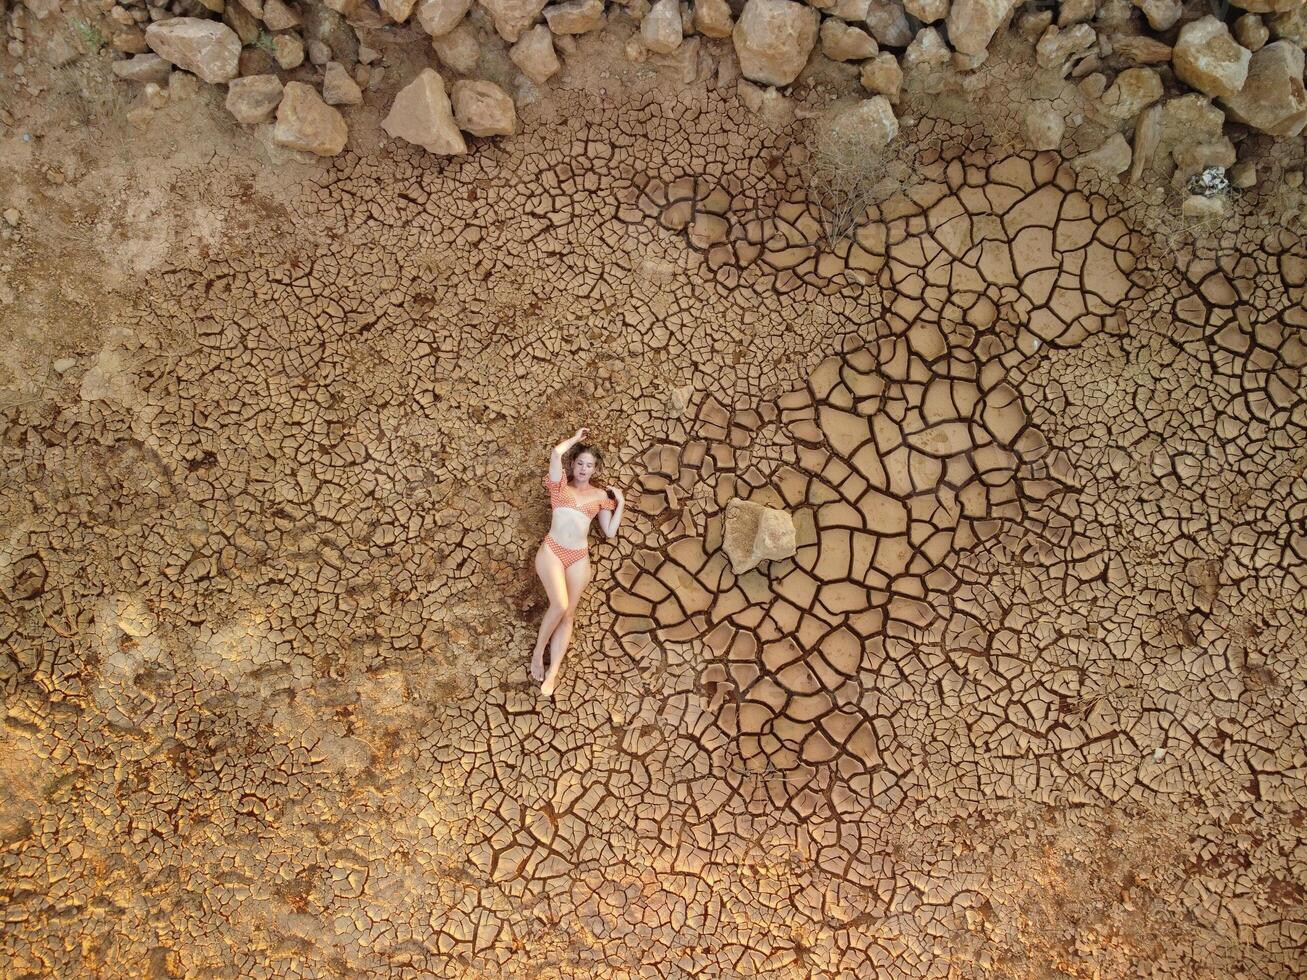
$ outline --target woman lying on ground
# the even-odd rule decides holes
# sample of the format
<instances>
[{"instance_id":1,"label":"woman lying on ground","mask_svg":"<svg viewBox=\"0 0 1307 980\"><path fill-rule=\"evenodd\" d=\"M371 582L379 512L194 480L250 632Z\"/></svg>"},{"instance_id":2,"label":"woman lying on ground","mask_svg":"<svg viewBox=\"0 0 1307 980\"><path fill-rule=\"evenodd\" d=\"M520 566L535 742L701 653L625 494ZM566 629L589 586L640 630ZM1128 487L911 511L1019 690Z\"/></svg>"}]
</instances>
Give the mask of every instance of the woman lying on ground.
<instances>
[{"instance_id":1,"label":"woman lying on ground","mask_svg":"<svg viewBox=\"0 0 1307 980\"><path fill-rule=\"evenodd\" d=\"M544 484L550 495L553 524L536 554L535 567L551 603L543 618L530 665L531 678L542 682L541 693L551 697L557 684L559 669L571 638L576 610L593 575L588 550L588 534L591 521L598 514L600 527L608 539L616 536L624 510L624 497L621 490L614 488L600 489L589 482L602 461L601 451L582 442L589 430L583 427L572 437L554 447ZM545 671L544 654L547 644L550 652L549 668Z\"/></svg>"}]
</instances>

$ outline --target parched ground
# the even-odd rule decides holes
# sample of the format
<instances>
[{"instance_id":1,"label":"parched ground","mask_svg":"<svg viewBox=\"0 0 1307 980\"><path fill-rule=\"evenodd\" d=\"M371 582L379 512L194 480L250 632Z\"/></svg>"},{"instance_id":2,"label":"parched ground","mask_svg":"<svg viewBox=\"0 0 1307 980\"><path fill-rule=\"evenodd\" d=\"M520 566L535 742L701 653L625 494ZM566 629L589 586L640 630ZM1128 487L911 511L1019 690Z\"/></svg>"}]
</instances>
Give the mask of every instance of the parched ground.
<instances>
[{"instance_id":1,"label":"parched ground","mask_svg":"<svg viewBox=\"0 0 1307 980\"><path fill-rule=\"evenodd\" d=\"M247 141L215 159L214 113L179 114L122 155L76 154L77 133L41 135L70 162L56 179L13 127L5 143L28 173L23 222L5 243L0 580L0 878L3 976L1295 977L1307 961L1304 586L1307 576L1306 246L1272 179L1242 197L1225 227L1189 229L1140 197L1083 181L1055 154L1022 152L960 114L905 116L895 180L852 240L828 249L800 143L705 84L601 94L597 78L533 107L526 135L452 160L387 146L310 168ZM591 426L631 504L621 538L591 545L598 570L555 701L541 700L525 669L544 599L530 564L548 517L540 479L548 448L583 423ZM789 509L800 529L798 554L736 577L721 549L725 502L738 496Z\"/></svg>"}]
</instances>

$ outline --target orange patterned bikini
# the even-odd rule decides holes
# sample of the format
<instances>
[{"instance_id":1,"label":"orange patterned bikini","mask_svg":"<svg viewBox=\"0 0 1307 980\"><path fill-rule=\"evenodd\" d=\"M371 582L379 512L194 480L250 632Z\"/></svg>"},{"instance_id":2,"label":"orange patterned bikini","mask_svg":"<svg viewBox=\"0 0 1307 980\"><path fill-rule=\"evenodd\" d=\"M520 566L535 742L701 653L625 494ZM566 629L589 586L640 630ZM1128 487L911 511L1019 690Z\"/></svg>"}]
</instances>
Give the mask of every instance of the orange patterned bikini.
<instances>
[{"instance_id":1,"label":"orange patterned bikini","mask_svg":"<svg viewBox=\"0 0 1307 980\"><path fill-rule=\"evenodd\" d=\"M551 509L566 508L576 510L592 520L600 510L612 510L616 508L616 502L608 497L578 505L575 490L564 480L555 482L550 480L546 473L543 482L550 495ZM562 546L548 533L545 540L550 550L562 561L565 569L588 555L588 548L573 549Z\"/></svg>"}]
</instances>

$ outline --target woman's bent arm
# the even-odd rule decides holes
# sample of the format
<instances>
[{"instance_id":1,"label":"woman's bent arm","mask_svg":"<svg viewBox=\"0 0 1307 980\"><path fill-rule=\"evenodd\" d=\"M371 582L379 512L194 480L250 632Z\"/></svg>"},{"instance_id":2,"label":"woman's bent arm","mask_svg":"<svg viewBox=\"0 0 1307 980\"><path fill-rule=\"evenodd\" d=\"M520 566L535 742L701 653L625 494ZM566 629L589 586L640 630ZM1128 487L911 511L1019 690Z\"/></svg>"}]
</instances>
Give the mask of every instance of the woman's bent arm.
<instances>
[{"instance_id":1,"label":"woman's bent arm","mask_svg":"<svg viewBox=\"0 0 1307 980\"><path fill-rule=\"evenodd\" d=\"M549 481L554 482L560 482L566 479L563 467L563 455L574 445L583 440L588 432L588 428L582 427L571 437L564 440L554 447L550 455L549 472Z\"/></svg>"}]
</instances>

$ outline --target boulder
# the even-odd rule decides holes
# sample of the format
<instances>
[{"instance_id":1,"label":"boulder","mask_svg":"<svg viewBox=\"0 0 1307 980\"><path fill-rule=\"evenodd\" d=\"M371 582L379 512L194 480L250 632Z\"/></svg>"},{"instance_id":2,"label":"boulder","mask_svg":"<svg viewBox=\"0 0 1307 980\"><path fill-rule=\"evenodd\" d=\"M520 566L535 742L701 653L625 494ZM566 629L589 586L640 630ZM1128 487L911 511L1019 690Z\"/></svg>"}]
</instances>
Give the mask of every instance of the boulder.
<instances>
[{"instance_id":1,"label":"boulder","mask_svg":"<svg viewBox=\"0 0 1307 980\"><path fill-rule=\"evenodd\" d=\"M995 33L1008 17L1012 9L1011 0L953 0L946 21L949 41L955 50L968 54L977 54L986 50Z\"/></svg>"},{"instance_id":2,"label":"boulder","mask_svg":"<svg viewBox=\"0 0 1307 980\"><path fill-rule=\"evenodd\" d=\"M357 105L362 103L363 99L360 87L341 63L333 61L328 63L324 71L323 88L323 99L329 105Z\"/></svg>"},{"instance_id":3,"label":"boulder","mask_svg":"<svg viewBox=\"0 0 1307 980\"><path fill-rule=\"evenodd\" d=\"M1248 189L1256 185L1257 181L1256 163L1247 159L1236 164L1230 171L1229 178L1232 186L1239 189Z\"/></svg>"},{"instance_id":4,"label":"boulder","mask_svg":"<svg viewBox=\"0 0 1307 980\"><path fill-rule=\"evenodd\" d=\"M1250 12L1262 14L1275 13L1290 11L1302 5L1303 0L1231 0L1233 6Z\"/></svg>"},{"instance_id":5,"label":"boulder","mask_svg":"<svg viewBox=\"0 0 1307 980\"><path fill-rule=\"evenodd\" d=\"M1214 156L1212 147L1232 146L1224 135L1225 117L1221 109L1200 93L1191 92L1155 105L1140 115L1141 121L1159 107L1160 115L1156 121L1156 134L1144 133L1147 138L1145 169L1152 169L1181 182L1201 170L1208 160L1220 161L1221 154ZM1139 147L1139 126L1137 122L1136 147Z\"/></svg>"},{"instance_id":6,"label":"boulder","mask_svg":"<svg viewBox=\"0 0 1307 980\"><path fill-rule=\"evenodd\" d=\"M733 30L732 37L742 76L752 81L774 86L784 86L794 81L805 66L816 42L820 17L815 9L789 0L748 0Z\"/></svg>"},{"instance_id":7,"label":"boulder","mask_svg":"<svg viewBox=\"0 0 1307 980\"><path fill-rule=\"evenodd\" d=\"M262 19L268 31L278 31L287 30L300 24L300 17L281 0L265 0Z\"/></svg>"},{"instance_id":8,"label":"boulder","mask_svg":"<svg viewBox=\"0 0 1307 980\"><path fill-rule=\"evenodd\" d=\"M222 21L235 32L243 45L253 44L259 39L261 27L257 20L240 5L234 3L226 6L222 14Z\"/></svg>"},{"instance_id":9,"label":"boulder","mask_svg":"<svg viewBox=\"0 0 1307 980\"><path fill-rule=\"evenodd\" d=\"M381 124L387 134L422 147L431 153L448 155L467 153L466 143L454 119L452 108L441 77L435 70L427 68L397 93L390 111Z\"/></svg>"},{"instance_id":10,"label":"boulder","mask_svg":"<svg viewBox=\"0 0 1307 980\"><path fill-rule=\"evenodd\" d=\"M468 21L464 21L446 34L431 39L432 47L441 63L460 74L467 74L473 71L478 63L481 51L475 30Z\"/></svg>"},{"instance_id":11,"label":"boulder","mask_svg":"<svg viewBox=\"0 0 1307 980\"><path fill-rule=\"evenodd\" d=\"M242 125L253 125L269 121L283 98L283 84L276 75L264 74L234 79L229 83L225 106Z\"/></svg>"},{"instance_id":12,"label":"boulder","mask_svg":"<svg viewBox=\"0 0 1307 980\"><path fill-rule=\"evenodd\" d=\"M910 43L913 37L913 28L907 19L904 9L900 4L891 0L870 0L864 19L872 35L880 44L897 47L901 47Z\"/></svg>"},{"instance_id":13,"label":"boulder","mask_svg":"<svg viewBox=\"0 0 1307 980\"><path fill-rule=\"evenodd\" d=\"M640 29L641 40L649 51L660 54L669 54L677 50L683 39L683 26L678 0L657 0L641 22Z\"/></svg>"},{"instance_id":14,"label":"boulder","mask_svg":"<svg viewBox=\"0 0 1307 980\"><path fill-rule=\"evenodd\" d=\"M827 18L821 23L820 36L822 51L825 56L834 61L861 61L872 57L878 53L878 47L876 41L864 31L843 22L835 18Z\"/></svg>"},{"instance_id":15,"label":"boulder","mask_svg":"<svg viewBox=\"0 0 1307 980\"><path fill-rule=\"evenodd\" d=\"M1246 13L1236 20L1233 27L1233 34L1238 43L1253 52L1261 49L1270 39L1270 29L1260 16L1256 14ZM1294 38L1301 46L1302 40ZM1277 35L1284 36L1282 32L1277 31ZM1307 8L1298 8L1297 13Z\"/></svg>"},{"instance_id":16,"label":"boulder","mask_svg":"<svg viewBox=\"0 0 1307 980\"><path fill-rule=\"evenodd\" d=\"M121 79L145 83L145 82L165 83L172 70L172 64L154 53L137 55L126 60L112 62L111 67L114 75Z\"/></svg>"},{"instance_id":17,"label":"boulder","mask_svg":"<svg viewBox=\"0 0 1307 980\"><path fill-rule=\"evenodd\" d=\"M424 0L417 9L417 21L424 31L432 38L443 36L453 30L467 14L471 6L471 0Z\"/></svg>"},{"instance_id":18,"label":"boulder","mask_svg":"<svg viewBox=\"0 0 1307 980\"><path fill-rule=\"evenodd\" d=\"M1261 38L1261 44L1254 45L1244 44L1254 50L1262 46L1269 40L1269 36L1272 32L1277 39L1291 40L1300 47L1307 48L1307 2L1290 10L1278 13L1271 17L1269 27L1263 26L1258 34ZM1256 16L1250 14L1240 19L1241 22Z\"/></svg>"},{"instance_id":19,"label":"boulder","mask_svg":"<svg viewBox=\"0 0 1307 980\"><path fill-rule=\"evenodd\" d=\"M509 49L509 57L528 78L537 85L542 84L561 67L554 49L551 32L545 25L538 25L523 33L517 43Z\"/></svg>"},{"instance_id":20,"label":"boulder","mask_svg":"<svg viewBox=\"0 0 1307 980\"><path fill-rule=\"evenodd\" d=\"M1071 26L1077 23L1084 23L1090 21L1096 13L1099 5L1099 0L1062 0L1059 6L1057 21L1058 26L1063 28Z\"/></svg>"},{"instance_id":21,"label":"boulder","mask_svg":"<svg viewBox=\"0 0 1307 980\"><path fill-rule=\"evenodd\" d=\"M1142 11L1151 28L1156 31L1161 32L1169 30L1181 17L1183 10L1180 0L1133 0L1134 5Z\"/></svg>"},{"instance_id":22,"label":"boulder","mask_svg":"<svg viewBox=\"0 0 1307 980\"><path fill-rule=\"evenodd\" d=\"M273 138L277 144L293 149L313 153L320 156L332 156L342 151L348 138L347 125L338 111L326 104L316 90L307 84L292 81L286 84L276 114Z\"/></svg>"},{"instance_id":23,"label":"boulder","mask_svg":"<svg viewBox=\"0 0 1307 980\"><path fill-rule=\"evenodd\" d=\"M545 0L477 0L490 15L496 30L503 39L511 43L516 42L523 32L534 24L545 6Z\"/></svg>"},{"instance_id":24,"label":"boulder","mask_svg":"<svg viewBox=\"0 0 1307 980\"><path fill-rule=\"evenodd\" d=\"M903 71L894 55L889 52L881 52L863 63L860 72L860 83L868 92L885 96L893 103L897 103L900 97L903 80Z\"/></svg>"},{"instance_id":25,"label":"boulder","mask_svg":"<svg viewBox=\"0 0 1307 980\"><path fill-rule=\"evenodd\" d=\"M1078 172L1090 172L1105 177L1115 177L1128 169L1131 162L1131 147L1121 133L1113 133L1104 144L1095 150L1083 153L1071 159L1071 166Z\"/></svg>"},{"instance_id":26,"label":"boulder","mask_svg":"<svg viewBox=\"0 0 1307 980\"><path fill-rule=\"evenodd\" d=\"M150 49L166 61L196 75L210 84L225 84L237 76L241 46L240 38L230 27L217 21L188 17L178 17L149 24L145 31L145 40Z\"/></svg>"},{"instance_id":27,"label":"boulder","mask_svg":"<svg viewBox=\"0 0 1307 980\"><path fill-rule=\"evenodd\" d=\"M754 568L763 561L780 560L793 556L797 549L797 536L793 518L788 512L737 498L727 502L723 540L723 545L735 574L739 575Z\"/></svg>"},{"instance_id":28,"label":"boulder","mask_svg":"<svg viewBox=\"0 0 1307 980\"><path fill-rule=\"evenodd\" d=\"M390 21L399 24L404 23L410 16L416 0L377 0L380 9Z\"/></svg>"},{"instance_id":29,"label":"boulder","mask_svg":"<svg viewBox=\"0 0 1307 980\"><path fill-rule=\"evenodd\" d=\"M1163 83L1157 72L1149 68L1140 67L1122 70L1097 104L1106 115L1121 120L1134 118L1140 111L1158 100L1163 95Z\"/></svg>"},{"instance_id":30,"label":"boulder","mask_svg":"<svg viewBox=\"0 0 1307 980\"><path fill-rule=\"evenodd\" d=\"M1185 218L1199 222L1217 222L1223 219L1228 215L1230 207L1228 198L1221 196L1207 196L1199 194L1194 194L1187 197L1181 206L1181 212Z\"/></svg>"},{"instance_id":31,"label":"boulder","mask_svg":"<svg viewBox=\"0 0 1307 980\"><path fill-rule=\"evenodd\" d=\"M906 12L924 24L929 24L945 19L948 15L950 8L950 0L904 0L904 7Z\"/></svg>"},{"instance_id":32,"label":"boulder","mask_svg":"<svg viewBox=\"0 0 1307 980\"><path fill-rule=\"evenodd\" d=\"M1054 150L1060 147L1065 130L1065 120L1052 101L1040 100L1033 103L1026 112L1023 128L1027 144L1033 150Z\"/></svg>"},{"instance_id":33,"label":"boulder","mask_svg":"<svg viewBox=\"0 0 1307 980\"><path fill-rule=\"evenodd\" d=\"M724 38L730 36L733 28L733 20L730 5L724 0L695 0L693 12L693 26L699 33L712 38Z\"/></svg>"},{"instance_id":34,"label":"boulder","mask_svg":"<svg viewBox=\"0 0 1307 980\"><path fill-rule=\"evenodd\" d=\"M1246 81L1238 93L1221 101L1231 118L1274 136L1297 137L1307 125L1307 92L1304 88L1304 51L1291 41L1279 40L1267 45L1251 56Z\"/></svg>"},{"instance_id":35,"label":"boulder","mask_svg":"<svg viewBox=\"0 0 1307 980\"><path fill-rule=\"evenodd\" d=\"M1170 46L1155 39L1140 35L1115 35L1110 38L1114 54L1125 61L1138 65L1164 64L1171 60L1172 50Z\"/></svg>"},{"instance_id":36,"label":"boulder","mask_svg":"<svg viewBox=\"0 0 1307 980\"><path fill-rule=\"evenodd\" d=\"M284 70L290 70L302 64L305 58L305 49L302 39L292 33L275 35L273 41L274 57L280 67Z\"/></svg>"},{"instance_id":37,"label":"boulder","mask_svg":"<svg viewBox=\"0 0 1307 980\"><path fill-rule=\"evenodd\" d=\"M458 128L475 136L511 135L515 132L517 119L513 99L501 88L492 82L484 80L461 80L454 83L452 90L452 107Z\"/></svg>"},{"instance_id":38,"label":"boulder","mask_svg":"<svg viewBox=\"0 0 1307 980\"><path fill-rule=\"evenodd\" d=\"M897 135L899 128L898 122L888 98L883 95L876 95L862 101L856 105L839 113L830 124L829 136L840 145L855 146L873 150L883 148Z\"/></svg>"},{"instance_id":39,"label":"boulder","mask_svg":"<svg viewBox=\"0 0 1307 980\"><path fill-rule=\"evenodd\" d=\"M1097 37L1093 28L1086 24L1076 24L1064 31L1055 25L1050 25L1040 38L1036 46L1036 60L1038 66L1057 71L1064 78L1070 70L1073 62L1097 45Z\"/></svg>"},{"instance_id":40,"label":"boulder","mask_svg":"<svg viewBox=\"0 0 1307 980\"><path fill-rule=\"evenodd\" d=\"M1193 88L1212 97L1227 98L1239 92L1248 74L1251 52L1234 40L1226 24L1210 14L1182 26L1172 52L1172 65L1177 77Z\"/></svg>"},{"instance_id":41,"label":"boulder","mask_svg":"<svg viewBox=\"0 0 1307 980\"><path fill-rule=\"evenodd\" d=\"M903 68L911 72L920 67L927 69L940 66L949 63L951 56L950 51L935 27L923 27L904 52L901 63Z\"/></svg>"},{"instance_id":42,"label":"boulder","mask_svg":"<svg viewBox=\"0 0 1307 980\"><path fill-rule=\"evenodd\" d=\"M586 33L602 26L604 22L604 0L566 0L566 2L552 4L544 8L544 16L552 33L558 35L566 34L577 35Z\"/></svg>"},{"instance_id":43,"label":"boulder","mask_svg":"<svg viewBox=\"0 0 1307 980\"><path fill-rule=\"evenodd\" d=\"M1129 180L1132 184L1139 182L1145 169L1150 166L1160 142L1162 133L1163 107L1155 103L1144 110L1136 119L1132 149L1132 159Z\"/></svg>"}]
</instances>

